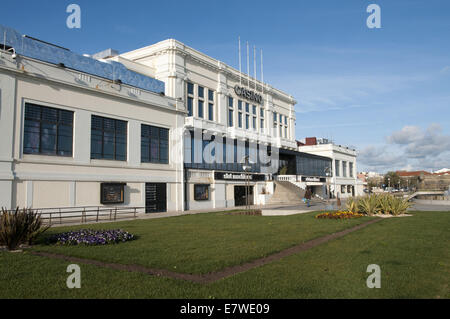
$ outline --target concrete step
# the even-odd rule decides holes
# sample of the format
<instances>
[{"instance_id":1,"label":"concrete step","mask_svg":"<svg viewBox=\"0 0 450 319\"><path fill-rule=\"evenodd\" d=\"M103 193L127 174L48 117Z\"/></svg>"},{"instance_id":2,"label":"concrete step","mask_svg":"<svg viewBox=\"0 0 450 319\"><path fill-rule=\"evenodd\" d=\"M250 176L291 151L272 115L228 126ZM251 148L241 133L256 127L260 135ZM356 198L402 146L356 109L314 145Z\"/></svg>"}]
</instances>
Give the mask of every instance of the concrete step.
<instances>
[{"instance_id":1,"label":"concrete step","mask_svg":"<svg viewBox=\"0 0 450 319\"><path fill-rule=\"evenodd\" d=\"M275 183L275 188L274 193L270 200L269 200L268 204L299 204L303 203L302 199L304 196L305 191L289 182L277 181Z\"/></svg>"}]
</instances>

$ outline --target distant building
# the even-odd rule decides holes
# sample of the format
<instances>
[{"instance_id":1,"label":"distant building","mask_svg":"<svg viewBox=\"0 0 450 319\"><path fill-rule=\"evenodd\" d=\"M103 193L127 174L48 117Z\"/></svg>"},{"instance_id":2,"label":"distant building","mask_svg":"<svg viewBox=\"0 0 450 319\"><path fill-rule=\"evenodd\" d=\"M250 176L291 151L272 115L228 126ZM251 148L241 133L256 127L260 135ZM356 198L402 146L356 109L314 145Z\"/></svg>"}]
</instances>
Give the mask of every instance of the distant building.
<instances>
[{"instance_id":1,"label":"distant building","mask_svg":"<svg viewBox=\"0 0 450 319\"><path fill-rule=\"evenodd\" d=\"M422 171L424 170L420 171L399 171L395 172L397 173L399 177L415 177L427 175L431 175L431 173L426 171Z\"/></svg>"},{"instance_id":2,"label":"distant building","mask_svg":"<svg viewBox=\"0 0 450 319\"><path fill-rule=\"evenodd\" d=\"M331 141L327 139L313 137L309 137L297 142L299 151L306 153L327 157L331 159L332 163L331 181L329 191L333 197L340 196L340 198L345 198L353 196L361 195L363 187L357 187L358 182L356 165L357 159L357 153L355 149L335 144Z\"/></svg>"}]
</instances>

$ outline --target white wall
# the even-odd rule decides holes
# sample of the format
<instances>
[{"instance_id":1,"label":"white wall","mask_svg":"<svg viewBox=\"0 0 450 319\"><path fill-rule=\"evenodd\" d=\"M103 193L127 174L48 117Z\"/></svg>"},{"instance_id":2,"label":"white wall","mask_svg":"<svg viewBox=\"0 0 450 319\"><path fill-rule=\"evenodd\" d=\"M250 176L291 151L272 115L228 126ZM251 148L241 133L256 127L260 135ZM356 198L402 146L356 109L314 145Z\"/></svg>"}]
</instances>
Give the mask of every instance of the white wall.
<instances>
[{"instance_id":1,"label":"white wall","mask_svg":"<svg viewBox=\"0 0 450 319\"><path fill-rule=\"evenodd\" d=\"M149 92L143 91L136 98L130 95L127 86L113 85L110 81L88 76L91 80L80 85L79 72L62 69L46 63L27 59L20 60L26 72L18 72L15 62L10 61L0 66L0 206L11 208L16 206L38 208L100 205L100 182L127 182L124 206L145 206L144 186L146 182L161 182L168 183L168 210L181 210L183 201L182 170L183 147L177 134L182 134L176 129L182 127L184 120L184 105L173 99ZM24 109L26 101L45 106L74 111L73 157L64 157L22 154L23 143ZM91 115L95 115L127 121L128 125L127 161L122 162L116 161L94 160L90 158ZM140 129L142 123L170 129L169 151L170 161L169 165L141 163L140 144ZM10 164L15 160L14 171Z\"/></svg>"}]
</instances>

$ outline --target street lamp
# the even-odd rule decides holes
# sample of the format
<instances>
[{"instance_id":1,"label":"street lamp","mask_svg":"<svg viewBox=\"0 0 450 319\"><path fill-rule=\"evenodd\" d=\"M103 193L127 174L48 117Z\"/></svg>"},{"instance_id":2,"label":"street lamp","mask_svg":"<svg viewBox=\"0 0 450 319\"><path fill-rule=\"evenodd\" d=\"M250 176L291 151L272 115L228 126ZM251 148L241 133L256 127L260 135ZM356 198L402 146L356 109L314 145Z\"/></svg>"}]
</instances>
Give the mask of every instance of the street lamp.
<instances>
[{"instance_id":1,"label":"street lamp","mask_svg":"<svg viewBox=\"0 0 450 319\"><path fill-rule=\"evenodd\" d=\"M329 184L329 178L332 174L331 173L331 168L327 166L326 168L325 166L324 172L326 176L326 182L327 196L326 203L327 201L327 208L329 205L329 200L331 196L331 192Z\"/></svg>"},{"instance_id":2,"label":"street lamp","mask_svg":"<svg viewBox=\"0 0 450 319\"><path fill-rule=\"evenodd\" d=\"M250 172L252 168L251 164L249 160L249 156L244 156L242 160L241 159L241 163L245 163L244 164L242 167L245 173L245 177L246 185L245 189L246 199L246 209L247 211L250 210L249 199L249 172Z\"/></svg>"}]
</instances>

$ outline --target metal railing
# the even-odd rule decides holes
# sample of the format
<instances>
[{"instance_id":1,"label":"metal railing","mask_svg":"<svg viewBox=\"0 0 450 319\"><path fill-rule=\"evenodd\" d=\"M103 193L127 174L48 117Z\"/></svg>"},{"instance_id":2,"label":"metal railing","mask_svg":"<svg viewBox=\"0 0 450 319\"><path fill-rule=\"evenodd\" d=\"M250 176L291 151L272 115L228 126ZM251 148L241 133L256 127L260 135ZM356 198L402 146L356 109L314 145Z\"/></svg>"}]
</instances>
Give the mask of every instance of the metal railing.
<instances>
[{"instance_id":1,"label":"metal railing","mask_svg":"<svg viewBox=\"0 0 450 319\"><path fill-rule=\"evenodd\" d=\"M145 207L116 207L94 206L87 206L83 207L74 207L52 208L32 208L31 210L40 215L44 223L49 225L66 224L81 224L104 221L114 221L124 219L137 218L138 214L142 214L146 212ZM15 212L15 210L8 210L8 212Z\"/></svg>"}]
</instances>

